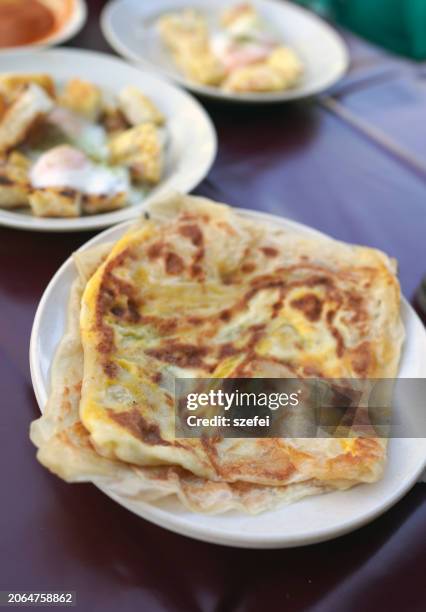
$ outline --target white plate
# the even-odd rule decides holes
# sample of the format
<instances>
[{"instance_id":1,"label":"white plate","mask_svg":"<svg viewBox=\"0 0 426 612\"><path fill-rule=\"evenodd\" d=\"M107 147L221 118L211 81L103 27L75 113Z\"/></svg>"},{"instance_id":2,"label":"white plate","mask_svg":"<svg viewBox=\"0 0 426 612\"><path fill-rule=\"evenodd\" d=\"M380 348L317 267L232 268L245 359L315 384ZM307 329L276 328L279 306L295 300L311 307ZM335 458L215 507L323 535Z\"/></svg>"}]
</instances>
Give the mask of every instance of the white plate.
<instances>
[{"instance_id":1,"label":"white plate","mask_svg":"<svg viewBox=\"0 0 426 612\"><path fill-rule=\"evenodd\" d=\"M176 501L171 499L158 503L140 503L136 505L104 488L106 494L125 507L143 518L168 529L200 540L233 546L256 548L268 548L289 547L314 543L333 538L358 528L381 514L398 501L414 484L425 467L426 459L425 439L391 439L389 445L389 456L384 477L380 482L368 485L360 485L348 491L331 493L305 499L297 503L253 517L234 512L216 516L208 516L189 512ZM55 350L64 332L67 301L71 283L77 274L72 259L68 259L57 272L47 287L39 305L33 325L30 347L30 363L33 386L41 410L46 404L50 380L50 368ZM402 304L402 314L407 336L402 355L399 376L407 378L416 377L425 377L426 347L426 331L410 305L404 300ZM262 220L269 220L286 228L307 234L322 235L312 229L285 219L262 213L241 210L242 214ZM103 232L84 245L83 249L105 242L116 241L127 229L129 224L125 223Z\"/></svg>"},{"instance_id":2,"label":"white plate","mask_svg":"<svg viewBox=\"0 0 426 612\"><path fill-rule=\"evenodd\" d=\"M83 27L87 19L87 8L85 0L74 0L74 4L73 11L70 17L58 31L38 42L33 43L17 47L3 48L0 49L0 55L11 50L15 51L19 49L26 50L30 48L51 47L49 46L58 45L67 41L76 35Z\"/></svg>"},{"instance_id":3,"label":"white plate","mask_svg":"<svg viewBox=\"0 0 426 612\"><path fill-rule=\"evenodd\" d=\"M78 231L102 228L118 223L138 215L147 201L164 190L175 190L186 193L195 187L207 174L215 158L217 147L216 133L209 117L196 100L185 92L161 79L128 64L120 59L99 53L81 50L57 49L32 52L11 52L0 55L0 72L45 72L51 74L59 83L76 76L92 81L101 87L105 92L118 93L122 87L131 84L141 88L159 107L166 117L166 125L168 142L166 156L166 166L165 175L159 185L152 189L140 204L126 207L118 211L74 218L36 218L24 209L7 210L0 208L0 224L35 231Z\"/></svg>"},{"instance_id":4,"label":"white plate","mask_svg":"<svg viewBox=\"0 0 426 612\"><path fill-rule=\"evenodd\" d=\"M112 47L119 53L132 61L161 72L196 93L221 99L249 102L272 102L293 100L317 94L328 88L342 77L347 69L349 62L347 49L341 37L326 23L311 12L288 2L272 0L251 0L253 4L275 28L289 47L295 50L302 60L305 68L305 74L299 85L286 91L271 93L252 93L236 94L222 91L217 88L199 85L190 81L180 73L161 41L155 26L157 18L163 13L190 7L197 8L211 20L216 18L221 9L234 5L237 0L165 0L159 3L136 0L111 0L105 8L101 18L101 25L104 35Z\"/></svg>"}]
</instances>

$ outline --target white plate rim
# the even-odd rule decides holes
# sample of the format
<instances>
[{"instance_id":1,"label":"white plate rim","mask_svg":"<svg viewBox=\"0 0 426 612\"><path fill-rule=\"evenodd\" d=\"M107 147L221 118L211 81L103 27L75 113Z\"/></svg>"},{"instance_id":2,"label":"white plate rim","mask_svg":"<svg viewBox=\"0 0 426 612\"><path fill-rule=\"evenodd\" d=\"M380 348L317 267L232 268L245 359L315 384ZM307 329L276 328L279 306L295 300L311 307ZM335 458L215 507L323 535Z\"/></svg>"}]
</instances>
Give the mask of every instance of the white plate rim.
<instances>
[{"instance_id":1,"label":"white plate rim","mask_svg":"<svg viewBox=\"0 0 426 612\"><path fill-rule=\"evenodd\" d=\"M141 68L127 62L123 58L101 52L77 48L42 48L31 51L26 48L16 50L6 51L0 55L0 65L10 58L20 60L26 56L31 56L33 62L36 57L40 62L40 70L47 72L43 65L44 58L51 58L70 57L75 58L76 64L89 58L93 61L101 61L116 65L117 69L124 68L133 72L140 79L145 79L166 92L171 92L196 113L205 134L203 142L207 152L203 154L195 172L191 163L193 177L189 176L179 181L179 191L187 193L193 190L208 174L216 158L218 147L218 140L214 125L209 115L198 101L190 94L169 81ZM162 193L164 187L161 182L143 199L142 203L115 211L71 218L38 218L8 209L0 208L0 225L28 231L55 232L70 232L91 231L105 228L139 216L148 202ZM168 190L173 189L173 183L171 180L167 186Z\"/></svg>"},{"instance_id":2,"label":"white plate rim","mask_svg":"<svg viewBox=\"0 0 426 612\"><path fill-rule=\"evenodd\" d=\"M106 495L134 514L156 525L182 535L205 542L240 548L261 549L289 548L319 543L342 536L367 524L383 514L400 500L412 487L426 468L426 447L423 461L387 498L384 504L378 504L369 511L355 519L351 518L341 523L338 527L326 527L306 536L297 535L292 537L287 534L282 538L276 535L257 535L233 533L231 537L228 532L191 523L187 519L148 502L139 502L136 510L131 503L106 487L95 485ZM41 411L47 399L47 390L43 384L43 378L37 354L37 343L43 311L53 292L56 283L69 267L74 265L71 255L58 269L48 284L37 307L30 338L29 357L31 378L34 392ZM282 226L307 234L328 238L327 234L301 223L269 213L234 207L237 213L269 222L279 220ZM107 242L111 234L116 241L132 224L131 220L110 228L93 237L76 251L86 250L98 243ZM418 316L408 302L402 297L402 302L413 322L423 328L423 344L426 349L426 332ZM375 486L372 484L359 486ZM263 515L259 515L260 521Z\"/></svg>"},{"instance_id":3,"label":"white plate rim","mask_svg":"<svg viewBox=\"0 0 426 612\"><path fill-rule=\"evenodd\" d=\"M214 87L200 85L187 79L177 70L172 72L163 69L130 50L114 30L111 22L113 13L121 4L125 4L129 0L109 0L102 11L100 19L101 30L108 44L120 55L133 63L155 72L160 72L167 78L200 96L229 102L254 104L277 103L307 98L325 91L340 80L346 73L350 64L349 50L345 42L338 32L322 18L304 7L290 3L286 0L257 0L259 4L277 5L284 10L289 8L315 22L332 38L339 49L341 64L340 69L320 87L307 87L305 92L300 92L298 88L290 89L280 92L273 92L257 94L253 93L247 93L235 94L231 92L226 92ZM188 1L188 6L192 3Z\"/></svg>"},{"instance_id":4,"label":"white plate rim","mask_svg":"<svg viewBox=\"0 0 426 612\"><path fill-rule=\"evenodd\" d=\"M87 20L88 14L86 0L74 0L74 10L72 16L60 30L52 35L40 41L26 45L22 45L14 47L0 48L0 55L11 52L28 51L31 49L38 50L61 44L71 39L79 33L84 26Z\"/></svg>"}]
</instances>

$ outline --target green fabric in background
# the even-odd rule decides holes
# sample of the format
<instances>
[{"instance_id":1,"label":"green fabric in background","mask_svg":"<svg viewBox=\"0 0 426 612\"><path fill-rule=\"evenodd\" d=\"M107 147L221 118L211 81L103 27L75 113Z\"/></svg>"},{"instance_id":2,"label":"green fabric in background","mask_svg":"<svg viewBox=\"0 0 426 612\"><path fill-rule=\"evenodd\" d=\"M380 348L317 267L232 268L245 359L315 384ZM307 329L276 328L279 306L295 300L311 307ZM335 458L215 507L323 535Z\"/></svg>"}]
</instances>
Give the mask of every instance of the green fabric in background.
<instances>
[{"instance_id":1,"label":"green fabric in background","mask_svg":"<svg viewBox=\"0 0 426 612\"><path fill-rule=\"evenodd\" d=\"M360 35L390 50L419 60L426 59L426 0L296 0L301 4L320 12Z\"/></svg>"}]
</instances>

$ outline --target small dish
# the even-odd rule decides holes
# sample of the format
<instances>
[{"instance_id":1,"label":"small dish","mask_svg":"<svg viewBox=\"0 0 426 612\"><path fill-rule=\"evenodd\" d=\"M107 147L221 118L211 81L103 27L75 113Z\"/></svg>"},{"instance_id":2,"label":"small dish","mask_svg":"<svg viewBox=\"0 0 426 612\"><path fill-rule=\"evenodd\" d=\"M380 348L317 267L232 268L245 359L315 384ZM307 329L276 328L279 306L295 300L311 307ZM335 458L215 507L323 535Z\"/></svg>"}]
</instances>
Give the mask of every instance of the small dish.
<instances>
[{"instance_id":1,"label":"small dish","mask_svg":"<svg viewBox=\"0 0 426 612\"><path fill-rule=\"evenodd\" d=\"M47 15L51 14L51 18L53 18L53 24L46 34L36 38L35 40L26 44L21 44L10 46L0 47L0 54L13 50L54 46L65 42L74 37L83 27L87 19L87 6L85 0L41 0L39 4L39 10L45 8ZM32 23L27 14L27 27L31 27Z\"/></svg>"}]
</instances>

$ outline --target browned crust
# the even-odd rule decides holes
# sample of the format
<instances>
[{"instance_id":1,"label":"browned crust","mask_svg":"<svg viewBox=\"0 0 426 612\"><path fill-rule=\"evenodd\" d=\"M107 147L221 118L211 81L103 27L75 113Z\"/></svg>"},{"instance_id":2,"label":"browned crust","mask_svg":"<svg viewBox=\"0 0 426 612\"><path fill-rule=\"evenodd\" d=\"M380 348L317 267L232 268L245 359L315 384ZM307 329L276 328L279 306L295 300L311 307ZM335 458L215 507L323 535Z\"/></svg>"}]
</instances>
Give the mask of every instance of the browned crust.
<instances>
[{"instance_id":1,"label":"browned crust","mask_svg":"<svg viewBox=\"0 0 426 612\"><path fill-rule=\"evenodd\" d=\"M127 307L121 316L126 319L134 322L137 309L132 301L135 291L132 285L116 277L113 273L115 268L123 264L128 257L132 257L129 249L125 249L124 251L106 263L102 273L102 277L96 299L94 329L98 338L97 349L101 356L102 364L104 370L107 376L114 377L117 371L117 366L111 361L110 356L113 352L115 348L113 328L105 322L105 316L115 307L117 298L123 295L127 297Z\"/></svg>"},{"instance_id":2,"label":"browned crust","mask_svg":"<svg viewBox=\"0 0 426 612\"><path fill-rule=\"evenodd\" d=\"M269 258L273 258L278 256L279 252L276 248L265 246L267 247L263 247L260 249L263 254L267 257Z\"/></svg>"},{"instance_id":3,"label":"browned crust","mask_svg":"<svg viewBox=\"0 0 426 612\"><path fill-rule=\"evenodd\" d=\"M165 256L165 269L167 274L172 275L177 275L182 273L184 269L185 265L183 259L177 254L173 252L168 252Z\"/></svg>"},{"instance_id":4,"label":"browned crust","mask_svg":"<svg viewBox=\"0 0 426 612\"><path fill-rule=\"evenodd\" d=\"M300 310L309 321L314 322L318 321L321 317L323 306L322 302L315 294L311 294L307 293L303 297L291 301L290 304L293 308Z\"/></svg>"},{"instance_id":5,"label":"browned crust","mask_svg":"<svg viewBox=\"0 0 426 612\"><path fill-rule=\"evenodd\" d=\"M183 368L198 367L205 367L204 359L208 354L208 348L207 347L181 343L172 340L161 347L154 349L150 349L146 350L146 354L161 361Z\"/></svg>"},{"instance_id":6,"label":"browned crust","mask_svg":"<svg viewBox=\"0 0 426 612\"><path fill-rule=\"evenodd\" d=\"M96 315L96 327L99 334L98 350L102 354L105 371L111 374L115 372L109 358L114 349L114 336L112 327L105 322L105 316L109 314L121 322L152 325L163 338L160 345L146 351L147 355L165 363L184 368L197 368L211 373L224 358L239 354L244 357L232 376L250 375L251 363L260 357L256 352L256 346L265 333L265 325L248 329L249 337L242 347L237 347L229 341L212 349L200 343L180 342L171 336L187 326L196 326L202 328L207 337L213 337L221 322L226 323L243 310L259 291L278 289L278 297L271 309L271 318L278 316L291 292L296 289L307 292L289 302L290 307L300 310L309 322L318 322L324 315L325 323L335 341L336 356L341 359L347 352L355 374L366 377L371 370L372 356L370 347L363 342L359 347L347 349L342 334L334 323L337 311L344 308L343 320L359 326L364 325L369 318L363 295L352 287L347 289L341 287L339 281L353 280L353 271L345 270L333 271L304 259L302 263L285 267L281 266L267 274L260 274L246 281L248 287L243 296L231 306L213 315L179 315L168 317L141 314L141 304L135 287L114 275L114 269L123 265L127 257L135 257L129 247L110 261L105 268L97 300ZM166 273L170 275L186 274L187 266L182 257L170 249L161 237L146 247L146 255L149 260L163 259ZM188 272L193 275L198 273L197 266L202 270L201 262L204 256L204 235L194 218L188 215L178 224L178 232L196 248ZM303 364L302 372L306 375L323 375L316 365ZM287 368L294 369L294 365L285 360L262 356L262 360L281 364ZM377 271L373 268L365 268L364 272L370 283ZM273 247L262 247L267 257L273 257ZM241 266L247 273L252 272L252 266L245 262ZM313 288L320 290L323 298L312 292ZM303 278L291 278L295 271Z\"/></svg>"},{"instance_id":7,"label":"browned crust","mask_svg":"<svg viewBox=\"0 0 426 612\"><path fill-rule=\"evenodd\" d=\"M217 448L218 438L212 438L202 437L201 440L203 448L217 475L222 479L226 481L235 481L242 477L258 476L260 470L263 477L267 479L271 482L286 482L296 471L296 467L292 462L289 454L283 453L283 447L281 441L277 439L260 439L256 440L256 453L252 459L251 464L248 464L245 457L241 459L229 457L224 460L219 458Z\"/></svg>"},{"instance_id":8,"label":"browned crust","mask_svg":"<svg viewBox=\"0 0 426 612\"><path fill-rule=\"evenodd\" d=\"M108 411L110 418L118 424L130 432L134 436L146 444L151 445L169 445L171 444L162 438L158 424L150 422L142 416L141 412L135 407L128 411L120 412L118 413L112 410Z\"/></svg>"},{"instance_id":9,"label":"browned crust","mask_svg":"<svg viewBox=\"0 0 426 612\"><path fill-rule=\"evenodd\" d=\"M203 243L203 234L201 230L197 224L187 224L189 225L184 225L179 228L179 233L183 236L191 240L192 244L197 247L201 246Z\"/></svg>"}]
</instances>

